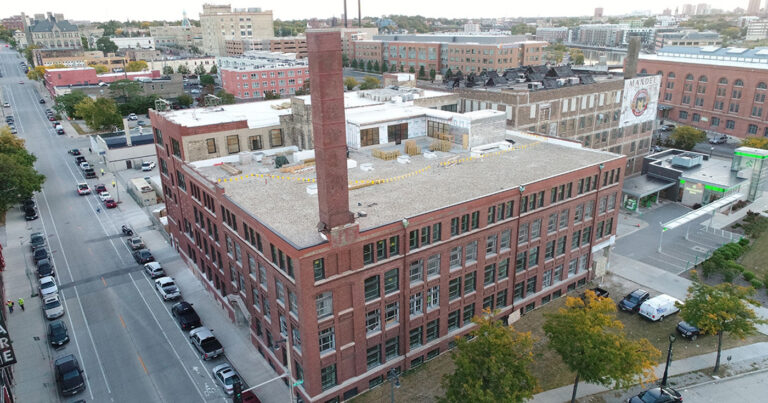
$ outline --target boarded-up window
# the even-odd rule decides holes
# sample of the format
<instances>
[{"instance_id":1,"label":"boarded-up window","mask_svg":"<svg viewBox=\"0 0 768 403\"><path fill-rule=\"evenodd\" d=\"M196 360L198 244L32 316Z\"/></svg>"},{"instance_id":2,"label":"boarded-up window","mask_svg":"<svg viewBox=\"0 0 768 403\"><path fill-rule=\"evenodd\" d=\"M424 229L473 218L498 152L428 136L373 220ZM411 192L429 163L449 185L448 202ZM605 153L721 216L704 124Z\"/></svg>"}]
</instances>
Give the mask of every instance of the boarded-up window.
<instances>
[{"instance_id":1,"label":"boarded-up window","mask_svg":"<svg viewBox=\"0 0 768 403\"><path fill-rule=\"evenodd\" d=\"M283 145L282 129L273 129L271 130L270 131L270 146L273 147L278 147Z\"/></svg>"},{"instance_id":2,"label":"boarded-up window","mask_svg":"<svg viewBox=\"0 0 768 403\"><path fill-rule=\"evenodd\" d=\"M232 136L227 136L226 141L227 139L227 149L229 154L237 153L240 152L239 136L237 135L230 135Z\"/></svg>"},{"instance_id":3,"label":"boarded-up window","mask_svg":"<svg viewBox=\"0 0 768 403\"><path fill-rule=\"evenodd\" d=\"M360 131L360 139L362 147L379 144L379 128L374 128L364 129Z\"/></svg>"},{"instance_id":4,"label":"boarded-up window","mask_svg":"<svg viewBox=\"0 0 768 403\"><path fill-rule=\"evenodd\" d=\"M206 141L207 149L209 154L216 153L216 146L215 139L213 138L208 138L210 139L206 139Z\"/></svg>"},{"instance_id":5,"label":"boarded-up window","mask_svg":"<svg viewBox=\"0 0 768 403\"><path fill-rule=\"evenodd\" d=\"M261 135L257 135L253 136L250 136L249 139L251 150L259 150L263 148L262 138Z\"/></svg>"}]
</instances>

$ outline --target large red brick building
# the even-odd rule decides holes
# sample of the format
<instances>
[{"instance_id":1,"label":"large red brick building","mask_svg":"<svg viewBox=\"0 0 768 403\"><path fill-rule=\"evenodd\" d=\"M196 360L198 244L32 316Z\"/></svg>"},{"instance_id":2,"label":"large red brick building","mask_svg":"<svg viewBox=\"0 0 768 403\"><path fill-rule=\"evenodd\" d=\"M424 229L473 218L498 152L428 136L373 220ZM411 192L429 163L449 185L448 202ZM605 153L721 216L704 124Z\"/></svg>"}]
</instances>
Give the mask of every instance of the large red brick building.
<instances>
[{"instance_id":1,"label":"large red brick building","mask_svg":"<svg viewBox=\"0 0 768 403\"><path fill-rule=\"evenodd\" d=\"M95 85L102 83L108 84L115 81L124 80L133 80L140 78L156 79L161 77L160 70L151 70L136 72L108 73L102 74L97 74L96 70L92 67L75 67L73 68L66 68L50 69L46 70L44 77L44 85L48 90L52 97L56 96L55 91L55 87L70 86Z\"/></svg>"},{"instance_id":2,"label":"large red brick building","mask_svg":"<svg viewBox=\"0 0 768 403\"><path fill-rule=\"evenodd\" d=\"M768 94L768 48L753 49L705 47L700 48L680 47L662 48L656 55L641 55L638 61L638 71L642 74L662 74L660 97L660 118L699 128L708 132L724 134L742 139L753 136L768 136L768 106L765 99Z\"/></svg>"},{"instance_id":3,"label":"large red brick building","mask_svg":"<svg viewBox=\"0 0 768 403\"><path fill-rule=\"evenodd\" d=\"M282 96L290 96L303 87L304 81L308 79L309 69L305 60L296 60L296 55L266 52L252 51L240 57L222 57L217 60L224 90L232 94L239 99L263 99L266 93L273 92Z\"/></svg>"},{"instance_id":4,"label":"large red brick building","mask_svg":"<svg viewBox=\"0 0 768 403\"><path fill-rule=\"evenodd\" d=\"M242 314L250 325L252 342L278 372L290 370L291 378L305 381L293 390L299 401L339 402L382 383L390 369L411 369L453 347L454 338L472 330L471 317L493 309L495 317L513 320L519 312L533 309L583 284L597 272L604 271L616 226L626 156L584 148L571 141L522 134L468 151L454 145L449 152L412 156L408 164L372 158L365 150L352 151L350 158L372 169L348 169L346 128L341 66L341 47L338 32L309 32L308 36L315 166L284 173L270 169L268 155L258 163L241 154L238 163L195 159L187 148L205 143L206 131L231 131L228 141L238 142L239 123L220 123L208 128L201 112L194 127L166 118L166 112L151 112L171 237L180 255L233 319ZM386 129L404 140L414 137L395 122ZM428 128L446 132L436 122L426 121ZM277 352L271 348L282 338L287 340ZM378 135L363 128L360 137Z\"/></svg>"}]
</instances>

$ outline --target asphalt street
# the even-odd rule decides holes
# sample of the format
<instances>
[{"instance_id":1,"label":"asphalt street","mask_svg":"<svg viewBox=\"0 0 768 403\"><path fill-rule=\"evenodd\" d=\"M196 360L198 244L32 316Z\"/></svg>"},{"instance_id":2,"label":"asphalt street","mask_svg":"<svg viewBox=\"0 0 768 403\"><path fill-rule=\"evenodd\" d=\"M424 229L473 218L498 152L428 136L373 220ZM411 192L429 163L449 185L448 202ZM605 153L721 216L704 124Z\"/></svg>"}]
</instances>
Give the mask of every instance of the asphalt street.
<instances>
[{"instance_id":1,"label":"asphalt street","mask_svg":"<svg viewBox=\"0 0 768 403\"><path fill-rule=\"evenodd\" d=\"M39 104L40 94L20 69L18 53L4 47L0 49L0 85L2 101L11 103L11 108L3 108L3 113L14 115L19 136L25 140L28 150L37 156L36 169L47 177L42 191L35 196L41 219L29 222L26 234L7 234L25 243L31 232L41 231L46 234L66 312L63 319L69 328L71 341L64 349L49 353L53 358L74 353L87 375L87 390L76 397L96 402L165 402L226 401L224 394L215 383L210 371L213 366L224 361L203 362L170 314L170 303L163 302L154 289L154 285L134 260L120 232L120 225L128 218L125 214L144 214L140 211L123 212L120 207L106 211L96 195L78 196L75 190L76 183L86 181L67 150L76 147L82 149L92 164L97 162L96 156L87 154L88 140L56 135L43 111L51 104ZM179 258L171 248L152 251L160 263ZM29 277L29 291L9 290L30 299L37 294L37 281L34 274ZM40 367L50 374L49 382L41 387L53 389L51 396L57 396L52 367ZM91 188L101 179L88 179ZM23 383L25 379L17 379L17 389ZM33 341L15 340L16 344ZM29 254L29 247L19 249ZM27 269L32 271L30 258Z\"/></svg>"},{"instance_id":2,"label":"asphalt street","mask_svg":"<svg viewBox=\"0 0 768 403\"><path fill-rule=\"evenodd\" d=\"M693 387L686 388L684 391L685 395L684 400L687 403L732 402L750 402L765 401L758 396L766 396L768 393L768 373L761 371L738 377L729 378L718 381L709 382Z\"/></svg>"}]
</instances>

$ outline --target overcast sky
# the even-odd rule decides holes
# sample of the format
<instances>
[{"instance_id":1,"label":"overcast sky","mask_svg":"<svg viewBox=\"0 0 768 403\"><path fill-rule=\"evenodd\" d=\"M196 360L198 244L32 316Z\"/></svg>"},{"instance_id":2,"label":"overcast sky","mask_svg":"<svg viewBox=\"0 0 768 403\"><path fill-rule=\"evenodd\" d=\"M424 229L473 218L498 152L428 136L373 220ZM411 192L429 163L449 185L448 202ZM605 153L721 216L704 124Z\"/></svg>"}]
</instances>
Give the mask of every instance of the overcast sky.
<instances>
[{"instance_id":1,"label":"overcast sky","mask_svg":"<svg viewBox=\"0 0 768 403\"><path fill-rule=\"evenodd\" d=\"M625 2L602 0L561 0L529 1L475 0L471 2L453 2L442 0L362 0L363 16L378 16L394 14L455 18L506 17L570 16L592 15L595 7L604 7L604 15L621 15L637 10L649 10L658 14L666 7L674 8L683 4L664 0L647 0L640 2ZM48 11L62 13L67 19L99 21L113 19L123 21L128 18L134 20L179 20L185 9L189 18L197 19L204 3L226 4L226 1L203 0L189 0L185 1L171 0L162 1L150 0L114 1L71 0L64 2L60 0L37 0L30 4L5 0L0 18L25 12L29 15ZM256 0L231 2L233 7L259 7L265 10L272 10L274 18L282 20L339 16L343 13L343 0ZM715 8L730 10L736 7L747 8L749 0L714 0L707 2ZM348 10L350 18L358 15L357 0L348 0ZM695 5L703 0L691 0Z\"/></svg>"}]
</instances>

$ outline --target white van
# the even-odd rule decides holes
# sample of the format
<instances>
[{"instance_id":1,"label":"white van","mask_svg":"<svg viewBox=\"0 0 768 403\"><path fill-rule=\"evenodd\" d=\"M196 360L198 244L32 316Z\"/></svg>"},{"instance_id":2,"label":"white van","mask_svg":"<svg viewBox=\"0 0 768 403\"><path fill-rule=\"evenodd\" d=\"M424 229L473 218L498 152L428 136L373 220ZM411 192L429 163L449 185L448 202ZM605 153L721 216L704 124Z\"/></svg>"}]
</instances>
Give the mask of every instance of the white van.
<instances>
[{"instance_id":1,"label":"white van","mask_svg":"<svg viewBox=\"0 0 768 403\"><path fill-rule=\"evenodd\" d=\"M663 294L649 299L640 306L639 314L652 321L662 321L664 317L672 315L676 313L680 310L676 303L683 304L679 299Z\"/></svg>"}]
</instances>

